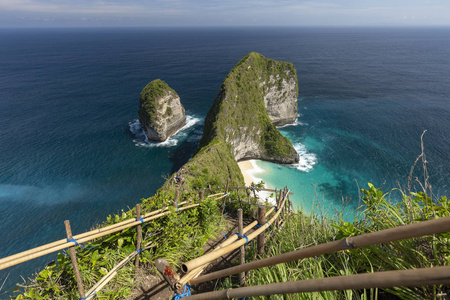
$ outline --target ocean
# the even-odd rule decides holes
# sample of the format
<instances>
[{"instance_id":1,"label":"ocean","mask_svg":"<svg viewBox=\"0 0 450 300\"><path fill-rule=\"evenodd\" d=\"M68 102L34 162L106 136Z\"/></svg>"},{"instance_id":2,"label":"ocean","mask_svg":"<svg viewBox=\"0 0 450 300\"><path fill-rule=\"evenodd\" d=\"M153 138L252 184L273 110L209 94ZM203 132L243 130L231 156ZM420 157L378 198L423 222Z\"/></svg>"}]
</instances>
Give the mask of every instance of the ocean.
<instances>
[{"instance_id":1,"label":"ocean","mask_svg":"<svg viewBox=\"0 0 450 300\"><path fill-rule=\"evenodd\" d=\"M291 62L297 68L299 84L299 117L295 125L280 128L283 134L290 138L302 158L298 166L289 167L257 162L264 172L256 175L275 188L289 186L294 192L292 199L297 206L309 211L319 204L315 211L326 213L341 209L343 200L350 211L359 205L358 191L370 182L386 191L406 184L411 166L421 151L420 136L425 129L424 141L433 192L438 196L449 193L450 115L450 28L131 28L73 29L0 29L0 258L65 237L63 220L70 220L74 234L80 233L105 220L106 216L134 206L143 198L151 196L169 176L191 157L202 134L203 120L228 72L248 52L255 51L273 59ZM166 81L180 96L189 120L188 125L162 145L147 143L136 121L140 92L147 83L158 78ZM49 255L0 272L0 287L6 279L3 291L12 288L16 282L42 268L57 255Z\"/></svg>"}]
</instances>

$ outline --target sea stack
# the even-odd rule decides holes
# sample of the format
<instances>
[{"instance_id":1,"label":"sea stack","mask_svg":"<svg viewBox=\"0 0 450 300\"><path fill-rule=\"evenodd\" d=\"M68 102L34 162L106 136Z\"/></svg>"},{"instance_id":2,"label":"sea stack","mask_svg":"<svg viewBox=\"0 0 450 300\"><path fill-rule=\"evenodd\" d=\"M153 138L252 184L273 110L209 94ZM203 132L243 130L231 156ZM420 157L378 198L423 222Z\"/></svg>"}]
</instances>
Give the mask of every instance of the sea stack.
<instances>
[{"instance_id":1,"label":"sea stack","mask_svg":"<svg viewBox=\"0 0 450 300\"><path fill-rule=\"evenodd\" d=\"M145 86L140 95L140 108L138 112L139 120L143 127L148 139L153 141L162 142L168 138L174 133L186 124L185 110L180 101L180 97L178 95L173 89L169 87L167 83L159 79L156 79Z\"/></svg>"},{"instance_id":2,"label":"sea stack","mask_svg":"<svg viewBox=\"0 0 450 300\"><path fill-rule=\"evenodd\" d=\"M204 147L215 140L220 139L226 143L234 156L236 161L248 159L258 159L285 164L292 164L299 162L299 156L288 139L279 132L275 125L282 125L293 123L297 117L297 109L298 87L296 70L293 64L286 62L273 60L255 52L251 52L239 61L224 80L220 90L206 118L200 147Z\"/></svg>"}]
</instances>

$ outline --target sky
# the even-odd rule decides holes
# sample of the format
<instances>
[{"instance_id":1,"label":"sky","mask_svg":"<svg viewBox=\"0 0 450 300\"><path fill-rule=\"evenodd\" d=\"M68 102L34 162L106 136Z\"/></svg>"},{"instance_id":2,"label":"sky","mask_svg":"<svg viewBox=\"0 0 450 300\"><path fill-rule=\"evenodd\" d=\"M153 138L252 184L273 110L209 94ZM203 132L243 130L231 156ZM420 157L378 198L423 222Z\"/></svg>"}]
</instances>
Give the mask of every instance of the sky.
<instances>
[{"instance_id":1,"label":"sky","mask_svg":"<svg viewBox=\"0 0 450 300\"><path fill-rule=\"evenodd\" d=\"M103 0L0 0L0 27L100 27L155 26L339 26L450 26L450 0L283 0L272 1L264 0Z\"/></svg>"}]
</instances>

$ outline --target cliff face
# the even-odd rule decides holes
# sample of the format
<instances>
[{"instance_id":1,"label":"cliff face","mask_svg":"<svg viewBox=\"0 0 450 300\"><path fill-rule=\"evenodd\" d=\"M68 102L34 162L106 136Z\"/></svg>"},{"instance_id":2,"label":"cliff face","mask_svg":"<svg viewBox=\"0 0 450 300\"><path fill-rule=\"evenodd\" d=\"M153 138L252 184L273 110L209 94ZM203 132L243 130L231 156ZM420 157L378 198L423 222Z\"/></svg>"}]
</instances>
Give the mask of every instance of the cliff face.
<instances>
[{"instance_id":1,"label":"cliff face","mask_svg":"<svg viewBox=\"0 0 450 300\"><path fill-rule=\"evenodd\" d=\"M283 125L295 121L297 114L297 98L298 94L296 70L292 64L266 58L260 54L253 52L246 56L233 68L224 81L220 90L205 120L204 133L199 147L203 147L215 139L223 140L229 147L236 160L250 159L254 158L286 164L297 163L299 158L290 141L279 133L274 124Z\"/></svg>"},{"instance_id":2,"label":"cliff face","mask_svg":"<svg viewBox=\"0 0 450 300\"><path fill-rule=\"evenodd\" d=\"M272 123L277 126L278 126L294 123L297 117L298 104L297 106L298 91L297 76L288 69L285 71L286 76L282 77L278 74L275 76L270 74L269 82L263 82L260 84L264 91L264 102L267 112Z\"/></svg>"},{"instance_id":3,"label":"cliff face","mask_svg":"<svg viewBox=\"0 0 450 300\"><path fill-rule=\"evenodd\" d=\"M158 79L149 83L142 91L140 95L140 108L138 113L140 121L149 140L157 141L161 142L164 141L179 129L186 124L186 120L184 107L180 104L180 98L176 92L172 89L163 81Z\"/></svg>"}]
</instances>

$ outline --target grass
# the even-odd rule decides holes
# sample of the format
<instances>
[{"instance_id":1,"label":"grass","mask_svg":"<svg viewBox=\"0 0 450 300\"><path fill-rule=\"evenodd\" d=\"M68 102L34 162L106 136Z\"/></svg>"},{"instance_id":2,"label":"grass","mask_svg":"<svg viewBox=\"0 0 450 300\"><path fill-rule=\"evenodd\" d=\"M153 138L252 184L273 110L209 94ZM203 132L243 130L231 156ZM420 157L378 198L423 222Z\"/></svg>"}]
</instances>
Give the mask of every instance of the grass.
<instances>
[{"instance_id":1,"label":"grass","mask_svg":"<svg viewBox=\"0 0 450 300\"><path fill-rule=\"evenodd\" d=\"M288 216L284 228L266 243L265 258L296 250L352 236L390 228L421 221L448 216L450 212L450 203L445 196L433 199L423 193L406 193L399 189L384 193L369 183L369 189L362 189L364 205L356 216L354 222L346 222L342 220L343 211L332 218L312 213L308 214L300 211ZM393 270L403 270L448 265L450 264L450 233L445 233L394 242L352 250L340 251L335 253L300 260L259 269L249 272L247 283L248 286L337 276ZM295 294L270 296L271 299L381 299L389 294L394 298L403 299L437 299L439 295L450 293L450 284L425 287L399 287L387 289L353 290ZM229 277L221 288L233 288L233 283ZM255 249L253 245L247 253L247 259L253 259ZM269 297L256 297L253 299L269 299Z\"/></svg>"}]
</instances>

